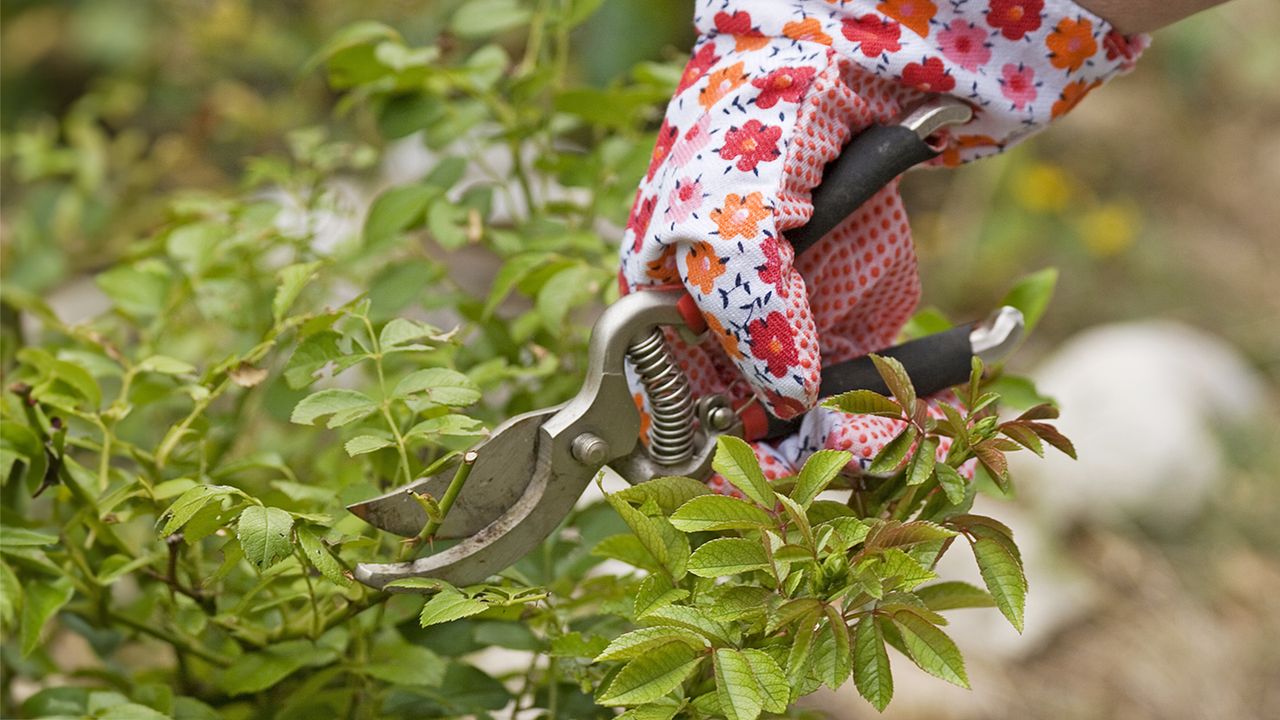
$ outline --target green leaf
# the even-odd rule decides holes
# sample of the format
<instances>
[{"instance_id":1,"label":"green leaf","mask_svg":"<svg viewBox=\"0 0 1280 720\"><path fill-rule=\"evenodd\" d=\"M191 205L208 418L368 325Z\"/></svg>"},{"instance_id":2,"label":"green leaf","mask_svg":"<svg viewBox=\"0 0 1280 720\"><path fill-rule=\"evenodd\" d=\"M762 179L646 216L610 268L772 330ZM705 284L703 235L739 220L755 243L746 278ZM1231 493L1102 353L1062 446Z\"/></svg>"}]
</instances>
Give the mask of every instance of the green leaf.
<instances>
[{"instance_id":1,"label":"green leaf","mask_svg":"<svg viewBox=\"0 0 1280 720\"><path fill-rule=\"evenodd\" d=\"M244 551L245 557L260 571L267 569L291 552L290 534L293 524L293 518L289 513L278 508L250 505L242 511L237 522L237 537Z\"/></svg>"},{"instance_id":2,"label":"green leaf","mask_svg":"<svg viewBox=\"0 0 1280 720\"><path fill-rule=\"evenodd\" d=\"M788 497L779 495L778 499L790 520L791 524L801 535L807 548L816 550L815 539L812 528L805 512L797 503Z\"/></svg>"},{"instance_id":3,"label":"green leaf","mask_svg":"<svg viewBox=\"0 0 1280 720\"><path fill-rule=\"evenodd\" d=\"M764 710L771 713L785 713L790 700L790 688L785 675L775 659L763 651L756 649L745 649L740 652L745 659L764 700Z\"/></svg>"},{"instance_id":4,"label":"green leaf","mask_svg":"<svg viewBox=\"0 0 1280 720\"><path fill-rule=\"evenodd\" d=\"M790 495L791 499L807 510L820 493L826 489L829 485L849 463L853 455L847 451L819 450L811 455L802 468Z\"/></svg>"},{"instance_id":5,"label":"green leaf","mask_svg":"<svg viewBox=\"0 0 1280 720\"><path fill-rule=\"evenodd\" d=\"M480 400L482 394L472 380L462 373L446 368L426 368L412 373L401 380L394 389L393 396L400 397L422 394L431 402L441 405L457 407L468 406Z\"/></svg>"},{"instance_id":6,"label":"green leaf","mask_svg":"<svg viewBox=\"0 0 1280 720\"><path fill-rule=\"evenodd\" d=\"M10 627L17 617L18 609L22 606L23 596L22 584L8 564L0 561L0 626L6 629Z\"/></svg>"},{"instance_id":7,"label":"green leaf","mask_svg":"<svg viewBox=\"0 0 1280 720\"><path fill-rule=\"evenodd\" d=\"M592 298L599 289L598 271L585 265L574 265L560 271L553 276L539 289L536 300L536 306L545 326L552 332L562 333L566 326L565 317L570 310Z\"/></svg>"},{"instance_id":8,"label":"green leaf","mask_svg":"<svg viewBox=\"0 0 1280 720\"><path fill-rule=\"evenodd\" d=\"M345 354L339 345L341 335L333 331L322 331L308 337L300 343L285 366L284 377L287 384L291 389L297 390L309 386L319 378L319 372L331 363L334 365L333 374L337 374L360 361L364 356L350 356Z\"/></svg>"},{"instance_id":9,"label":"green leaf","mask_svg":"<svg viewBox=\"0 0 1280 720\"><path fill-rule=\"evenodd\" d=\"M54 534L41 532L25 528L9 526L0 535L0 547L10 548L15 547L34 547L54 545L59 542L59 536Z\"/></svg>"},{"instance_id":10,"label":"green leaf","mask_svg":"<svg viewBox=\"0 0 1280 720\"><path fill-rule=\"evenodd\" d=\"M599 635L584 636L581 632L574 631L552 639L550 653L551 657L562 657L592 659L604 652L609 645L609 640Z\"/></svg>"},{"instance_id":11,"label":"green leaf","mask_svg":"<svg viewBox=\"0 0 1280 720\"><path fill-rule=\"evenodd\" d=\"M859 622L854 631L853 660L853 675L858 692L879 711L883 711L892 699L893 691L893 682L890 663L882 631L874 615L868 613Z\"/></svg>"},{"instance_id":12,"label":"green leaf","mask_svg":"<svg viewBox=\"0 0 1280 720\"><path fill-rule=\"evenodd\" d=\"M625 533L608 537L599 542L592 550L592 555L613 559L653 573L661 573L664 569L634 534Z\"/></svg>"},{"instance_id":13,"label":"green leaf","mask_svg":"<svg viewBox=\"0 0 1280 720\"><path fill-rule=\"evenodd\" d=\"M672 561L671 553L666 540L655 519L651 518L614 494L608 494L605 498L631 530L649 555L662 567L667 568Z\"/></svg>"},{"instance_id":14,"label":"green leaf","mask_svg":"<svg viewBox=\"0 0 1280 720\"><path fill-rule=\"evenodd\" d=\"M440 686L445 677L446 663L439 655L424 647L407 643L397 643L378 653L380 660L360 666L359 671L368 676L397 685L435 687Z\"/></svg>"},{"instance_id":15,"label":"green leaf","mask_svg":"<svg viewBox=\"0 0 1280 720\"><path fill-rule=\"evenodd\" d=\"M350 439L344 444L344 448L348 455L352 457L376 451L380 449L393 446L395 444L390 438L371 435L361 435Z\"/></svg>"},{"instance_id":16,"label":"green leaf","mask_svg":"<svg viewBox=\"0 0 1280 720\"><path fill-rule=\"evenodd\" d=\"M279 271L278 275L280 282L272 303L273 318L277 323L281 322L303 289L310 281L321 264L319 261L289 265Z\"/></svg>"},{"instance_id":17,"label":"green leaf","mask_svg":"<svg viewBox=\"0 0 1280 720\"><path fill-rule=\"evenodd\" d=\"M905 610L895 613L891 618L900 634L908 656L924 671L966 689L970 688L961 654L953 641L941 630L914 613Z\"/></svg>"},{"instance_id":18,"label":"green leaf","mask_svg":"<svg viewBox=\"0 0 1280 720\"><path fill-rule=\"evenodd\" d=\"M244 496L244 492L232 486L220 485L199 485L186 491L167 509L161 518L166 520L159 533L166 536L178 531L185 525L202 509L211 502L230 496Z\"/></svg>"},{"instance_id":19,"label":"green leaf","mask_svg":"<svg viewBox=\"0 0 1280 720\"><path fill-rule=\"evenodd\" d=\"M824 401L821 406L843 412L858 415L871 415L896 419L903 419L907 415L902 406L892 399L871 390L859 389L831 397Z\"/></svg>"},{"instance_id":20,"label":"green leaf","mask_svg":"<svg viewBox=\"0 0 1280 720\"><path fill-rule=\"evenodd\" d=\"M366 20L356 22L344 27L312 56L305 63L303 73L310 73L327 59L345 50L364 45L368 45L380 40L397 40L400 36L394 29L380 22Z\"/></svg>"},{"instance_id":21,"label":"green leaf","mask_svg":"<svg viewBox=\"0 0 1280 720\"><path fill-rule=\"evenodd\" d=\"M653 701L677 689L701 662L703 658L684 642L672 642L654 649L628 663L596 698L597 703L604 706L638 705Z\"/></svg>"},{"instance_id":22,"label":"green leaf","mask_svg":"<svg viewBox=\"0 0 1280 720\"><path fill-rule=\"evenodd\" d=\"M847 550L853 546L864 541L870 533L872 527L865 522L852 517L837 517L823 523L834 531L835 537L830 542L837 545L839 550Z\"/></svg>"},{"instance_id":23,"label":"green leaf","mask_svg":"<svg viewBox=\"0 0 1280 720\"><path fill-rule=\"evenodd\" d=\"M922 441L918 450L909 464L907 475L907 486L922 485L933 474L936 461L937 450L939 442L937 438L929 437Z\"/></svg>"},{"instance_id":24,"label":"green leaf","mask_svg":"<svg viewBox=\"0 0 1280 720\"><path fill-rule=\"evenodd\" d=\"M325 389L312 394L304 398L294 407L290 420L296 424L313 425L320 418L330 416L326 427L337 428L359 420L377 411L378 405L372 398L358 391L347 389Z\"/></svg>"},{"instance_id":25,"label":"green leaf","mask_svg":"<svg viewBox=\"0 0 1280 720\"><path fill-rule=\"evenodd\" d=\"M729 631L725 625L709 618L698 609L679 605L670 605L649 610L641 620L648 626L666 625L684 628L697 632L717 646L722 646L730 644L728 639Z\"/></svg>"},{"instance_id":26,"label":"green leaf","mask_svg":"<svg viewBox=\"0 0 1280 720\"><path fill-rule=\"evenodd\" d=\"M427 419L418 423L405 433L404 437L430 437L442 435L459 437L481 435L485 434L485 428L479 421L463 415L451 413Z\"/></svg>"},{"instance_id":27,"label":"green leaf","mask_svg":"<svg viewBox=\"0 0 1280 720\"><path fill-rule=\"evenodd\" d=\"M764 708L763 693L757 683L747 660L740 651L729 648L717 649L713 656L713 665L717 691L721 709L727 720L756 720Z\"/></svg>"},{"instance_id":28,"label":"green leaf","mask_svg":"<svg viewBox=\"0 0 1280 720\"><path fill-rule=\"evenodd\" d=\"M978 538L972 545L973 552L983 579L997 607L1019 633L1023 630L1027 582L1019 560L1011 555L1000 542L990 538Z\"/></svg>"},{"instance_id":29,"label":"green leaf","mask_svg":"<svg viewBox=\"0 0 1280 720\"><path fill-rule=\"evenodd\" d=\"M402 318L394 318L383 327L379 335L379 346L384 352L392 348L418 340L433 339L439 334L439 330L429 325L415 321Z\"/></svg>"},{"instance_id":30,"label":"green leaf","mask_svg":"<svg viewBox=\"0 0 1280 720\"><path fill-rule=\"evenodd\" d=\"M138 318L151 318L161 313L168 295L171 281L170 269L156 258L131 265L118 265L97 276L95 280L100 289L111 299L115 307L128 315Z\"/></svg>"},{"instance_id":31,"label":"green leaf","mask_svg":"<svg viewBox=\"0 0 1280 720\"><path fill-rule=\"evenodd\" d=\"M632 503L641 503L651 500L656 503L663 513L670 514L690 501L701 496L710 496L712 492L705 483L687 477L675 476L666 476L657 478L629 487L614 494L618 497Z\"/></svg>"},{"instance_id":32,"label":"green leaf","mask_svg":"<svg viewBox=\"0 0 1280 720\"><path fill-rule=\"evenodd\" d=\"M967 583L956 581L949 581L918 588L913 592L930 610L939 611L967 608L983 608L995 606L994 600L988 592Z\"/></svg>"},{"instance_id":33,"label":"green leaf","mask_svg":"<svg viewBox=\"0 0 1280 720\"><path fill-rule=\"evenodd\" d=\"M768 567L768 559L762 546L759 541L742 538L718 538L705 543L694 551L689 559L687 570L691 573L701 577L717 577L753 571Z\"/></svg>"},{"instance_id":34,"label":"green leaf","mask_svg":"<svg viewBox=\"0 0 1280 720\"><path fill-rule=\"evenodd\" d=\"M776 495L761 470L757 459L751 447L742 439L722 434L717 440L717 447L713 461L713 469L752 500L766 510L772 510L776 504Z\"/></svg>"},{"instance_id":35,"label":"green leaf","mask_svg":"<svg viewBox=\"0 0 1280 720\"><path fill-rule=\"evenodd\" d=\"M151 372L169 375L182 375L194 373L197 369L188 363L165 355L152 355L139 363L136 368L142 372Z\"/></svg>"},{"instance_id":36,"label":"green leaf","mask_svg":"<svg viewBox=\"0 0 1280 720\"><path fill-rule=\"evenodd\" d=\"M232 696L258 692L274 686L303 667L327 664L336 660L337 654L332 648L304 640L296 640L276 644L260 651L247 653L237 658L234 664L221 674L219 686Z\"/></svg>"},{"instance_id":37,"label":"green leaf","mask_svg":"<svg viewBox=\"0 0 1280 720\"><path fill-rule=\"evenodd\" d=\"M328 580L340 586L347 587L352 585L352 580L345 574L341 565L318 536L307 527L299 525L296 530L297 537L301 548L308 561L314 567Z\"/></svg>"},{"instance_id":38,"label":"green leaf","mask_svg":"<svg viewBox=\"0 0 1280 720\"><path fill-rule=\"evenodd\" d=\"M527 22L530 17L530 11L515 0L468 0L454 14L450 21L449 27L451 31L462 38L471 39L487 37L505 31L513 29Z\"/></svg>"},{"instance_id":39,"label":"green leaf","mask_svg":"<svg viewBox=\"0 0 1280 720\"><path fill-rule=\"evenodd\" d=\"M709 494L693 498L679 507L670 518L672 525L684 532L715 531L771 527L775 520L767 513L756 505L728 496Z\"/></svg>"},{"instance_id":40,"label":"green leaf","mask_svg":"<svg viewBox=\"0 0 1280 720\"><path fill-rule=\"evenodd\" d=\"M681 705L652 703L635 707L617 716L614 720L672 720L681 709Z\"/></svg>"},{"instance_id":41,"label":"green leaf","mask_svg":"<svg viewBox=\"0 0 1280 720\"><path fill-rule=\"evenodd\" d=\"M416 184L392 187L380 194L374 201L370 208L364 224L363 235L365 245L375 247L379 246L392 240L403 231L421 222L428 204L441 193L441 189L432 185Z\"/></svg>"},{"instance_id":42,"label":"green leaf","mask_svg":"<svg viewBox=\"0 0 1280 720\"><path fill-rule=\"evenodd\" d=\"M789 684L798 690L801 681L810 675L811 662L817 633L816 625L820 612L815 610L801 616L792 631L794 638L788 652L786 677Z\"/></svg>"},{"instance_id":43,"label":"green leaf","mask_svg":"<svg viewBox=\"0 0 1280 720\"><path fill-rule=\"evenodd\" d=\"M425 603L420 614L420 623L422 627L426 627L476 615L488 609L488 604L478 599L468 597L457 590L452 588L443 588Z\"/></svg>"},{"instance_id":44,"label":"green leaf","mask_svg":"<svg viewBox=\"0 0 1280 720\"><path fill-rule=\"evenodd\" d=\"M958 505L964 501L966 494L966 480L952 467L944 463L936 463L935 468L935 473L939 483L949 503L953 505Z\"/></svg>"},{"instance_id":45,"label":"green leaf","mask_svg":"<svg viewBox=\"0 0 1280 720\"><path fill-rule=\"evenodd\" d=\"M682 642L694 649L701 650L707 646L706 640L699 634L684 628L670 625L647 627L623 634L616 638L601 652L594 658L593 662L628 660L642 656L657 648L673 642Z\"/></svg>"},{"instance_id":46,"label":"green leaf","mask_svg":"<svg viewBox=\"0 0 1280 720\"><path fill-rule=\"evenodd\" d=\"M672 604L688 597L689 591L675 587L670 579L661 574L654 574L644 579L635 591L634 610L636 616L641 616L654 609Z\"/></svg>"},{"instance_id":47,"label":"green leaf","mask_svg":"<svg viewBox=\"0 0 1280 720\"><path fill-rule=\"evenodd\" d=\"M1029 334L1038 324L1052 297L1058 277L1057 268L1047 268L1027 275L1017 281L1001 302L1001 305L1009 305L1021 310L1025 325L1025 334Z\"/></svg>"},{"instance_id":48,"label":"green leaf","mask_svg":"<svg viewBox=\"0 0 1280 720\"><path fill-rule=\"evenodd\" d=\"M883 447L873 460L867 471L871 474L884 476L893 473L899 469L908 456L918 437L918 431L914 425L906 425L897 436Z\"/></svg>"},{"instance_id":49,"label":"green leaf","mask_svg":"<svg viewBox=\"0 0 1280 720\"><path fill-rule=\"evenodd\" d=\"M833 690L838 689L849 676L852 670L852 659L848 627L838 609L832 605L826 605L822 608L827 619L826 632L823 636L824 642L830 641L830 651L834 655L827 661L822 681Z\"/></svg>"},{"instance_id":50,"label":"green leaf","mask_svg":"<svg viewBox=\"0 0 1280 720\"><path fill-rule=\"evenodd\" d=\"M520 282L544 265L556 258L554 253L536 251L517 254L507 259L492 280L490 292L484 308L482 317L487 321L502 302Z\"/></svg>"},{"instance_id":51,"label":"green leaf","mask_svg":"<svg viewBox=\"0 0 1280 720\"><path fill-rule=\"evenodd\" d=\"M923 564L901 550L894 548L882 552L882 564L877 570L879 577L884 581L886 590L894 587L905 590L909 590L924 582L935 579L938 575Z\"/></svg>"},{"instance_id":52,"label":"green leaf","mask_svg":"<svg viewBox=\"0 0 1280 720\"><path fill-rule=\"evenodd\" d=\"M71 600L74 594L73 586L69 578L61 578L52 582L32 582L25 584L21 615L21 648L23 656L29 655L39 644L43 630L50 619Z\"/></svg>"},{"instance_id":53,"label":"green leaf","mask_svg":"<svg viewBox=\"0 0 1280 720\"><path fill-rule=\"evenodd\" d=\"M900 407L909 415L913 414L916 406L916 394L910 378L905 368L900 361L890 357L871 354L870 357L878 372Z\"/></svg>"}]
</instances>

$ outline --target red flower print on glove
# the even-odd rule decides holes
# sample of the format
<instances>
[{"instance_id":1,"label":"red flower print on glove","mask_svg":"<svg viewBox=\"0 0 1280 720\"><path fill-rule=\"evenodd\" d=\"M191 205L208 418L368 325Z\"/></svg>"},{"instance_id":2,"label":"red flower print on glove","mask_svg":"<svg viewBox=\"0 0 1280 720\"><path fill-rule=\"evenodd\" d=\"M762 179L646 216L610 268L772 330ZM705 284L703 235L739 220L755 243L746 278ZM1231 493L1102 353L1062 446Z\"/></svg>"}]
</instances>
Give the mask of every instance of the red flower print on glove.
<instances>
[{"instance_id":1,"label":"red flower print on glove","mask_svg":"<svg viewBox=\"0 0 1280 720\"><path fill-rule=\"evenodd\" d=\"M951 91L955 86L955 79L951 76L941 60L936 57L929 57L922 63L910 63L904 67L902 78L903 82L925 92L941 93Z\"/></svg>"},{"instance_id":2,"label":"red flower print on glove","mask_svg":"<svg viewBox=\"0 0 1280 720\"><path fill-rule=\"evenodd\" d=\"M1014 110L1021 110L1030 103L1034 102L1038 94L1037 85L1034 79L1034 69L1028 66L1010 64L1003 65L1000 81L1002 95L1010 101Z\"/></svg>"},{"instance_id":3,"label":"red flower print on glove","mask_svg":"<svg viewBox=\"0 0 1280 720\"><path fill-rule=\"evenodd\" d=\"M740 128L731 127L725 135L725 143L718 153L724 160L739 158L736 164L737 169L745 172L754 171L760 162L769 162L780 157L781 153L778 147L778 141L781 135L781 126L765 126L758 120L752 119Z\"/></svg>"},{"instance_id":4,"label":"red flower print on glove","mask_svg":"<svg viewBox=\"0 0 1280 720\"><path fill-rule=\"evenodd\" d=\"M657 140L646 176L650 180L664 161L674 145L679 134L679 128L669 125L665 118L657 134Z\"/></svg>"},{"instance_id":5,"label":"red flower print on glove","mask_svg":"<svg viewBox=\"0 0 1280 720\"><path fill-rule=\"evenodd\" d=\"M975 24L955 19L936 35L938 45L944 57L969 71L976 71L990 60L992 53L990 44L986 42L987 32Z\"/></svg>"},{"instance_id":6,"label":"red flower print on glove","mask_svg":"<svg viewBox=\"0 0 1280 720\"><path fill-rule=\"evenodd\" d=\"M921 37L926 37L929 33L929 22L937 14L937 6L929 0L886 0L877 4L876 9L882 13L898 21Z\"/></svg>"},{"instance_id":7,"label":"red flower print on glove","mask_svg":"<svg viewBox=\"0 0 1280 720\"><path fill-rule=\"evenodd\" d=\"M1078 70L1099 48L1092 34L1092 24L1088 19L1082 18L1077 21L1064 17L1044 41L1050 52L1050 61L1053 66L1072 72Z\"/></svg>"},{"instance_id":8,"label":"red flower print on glove","mask_svg":"<svg viewBox=\"0 0 1280 720\"><path fill-rule=\"evenodd\" d=\"M739 236L748 239L754 238L758 232L758 223L770 214L770 209L764 207L761 193L755 191L744 198L735 194L727 194L723 207L712 211L711 220L716 223L721 237L726 240Z\"/></svg>"},{"instance_id":9,"label":"red flower print on glove","mask_svg":"<svg viewBox=\"0 0 1280 720\"><path fill-rule=\"evenodd\" d=\"M1044 7L1044 0L991 0L987 16L988 24L1000 31L1003 36L1010 40L1017 40L1038 29L1041 24L1041 13Z\"/></svg>"},{"instance_id":10,"label":"red flower print on glove","mask_svg":"<svg viewBox=\"0 0 1280 720\"><path fill-rule=\"evenodd\" d=\"M698 81L720 60L720 56L716 54L714 43L704 43L691 57L684 70L676 90L677 95Z\"/></svg>"},{"instance_id":11,"label":"red flower print on glove","mask_svg":"<svg viewBox=\"0 0 1280 720\"><path fill-rule=\"evenodd\" d=\"M876 58L886 52L896 52L901 49L900 39L901 29L899 24L872 14L866 14L854 19L846 18L842 20L842 34L851 42L859 43L859 49L867 58Z\"/></svg>"},{"instance_id":12,"label":"red flower print on glove","mask_svg":"<svg viewBox=\"0 0 1280 720\"><path fill-rule=\"evenodd\" d=\"M715 17L715 24L718 31L728 35L732 35L735 39L735 51L754 50L764 46L769 41L758 29L753 26L750 14L744 11L736 11L732 13L723 12L717 13Z\"/></svg>"},{"instance_id":13,"label":"red flower print on glove","mask_svg":"<svg viewBox=\"0 0 1280 720\"><path fill-rule=\"evenodd\" d=\"M634 249L638 252L643 243L647 229L651 220L656 205L657 195L641 199L638 191L636 201L633 205L626 228L634 234Z\"/></svg>"},{"instance_id":14,"label":"red flower print on glove","mask_svg":"<svg viewBox=\"0 0 1280 720\"><path fill-rule=\"evenodd\" d=\"M769 373L779 378L787 375L798 360L796 349L794 330L790 322L782 313L774 311L763 319L758 318L750 322L747 328L750 337L749 344L755 357L766 362Z\"/></svg>"},{"instance_id":15,"label":"red flower print on glove","mask_svg":"<svg viewBox=\"0 0 1280 720\"><path fill-rule=\"evenodd\" d=\"M812 67L782 67L763 77L753 80L752 84L762 91L756 99L757 107L766 109L774 107L780 100L793 103L799 102L811 83L815 72Z\"/></svg>"},{"instance_id":16,"label":"red flower print on glove","mask_svg":"<svg viewBox=\"0 0 1280 720\"><path fill-rule=\"evenodd\" d=\"M769 236L762 241L760 247L765 257L765 263L755 268L761 281L774 287L780 296L787 297L790 289L783 282L781 258L777 238Z\"/></svg>"}]
</instances>

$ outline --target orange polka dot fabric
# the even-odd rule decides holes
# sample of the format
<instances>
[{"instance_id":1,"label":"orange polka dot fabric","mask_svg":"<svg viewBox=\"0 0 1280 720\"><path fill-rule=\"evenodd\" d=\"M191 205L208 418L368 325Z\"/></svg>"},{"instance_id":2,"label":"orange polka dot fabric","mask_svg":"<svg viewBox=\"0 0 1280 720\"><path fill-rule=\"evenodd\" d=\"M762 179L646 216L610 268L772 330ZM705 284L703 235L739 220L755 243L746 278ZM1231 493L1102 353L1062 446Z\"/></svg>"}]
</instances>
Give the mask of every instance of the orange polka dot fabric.
<instances>
[{"instance_id":1,"label":"orange polka dot fabric","mask_svg":"<svg viewBox=\"0 0 1280 720\"><path fill-rule=\"evenodd\" d=\"M683 285L707 319L712 340L691 347L672 332L668 337L697 394L721 393L740 403L754 397L779 418L793 418L815 406L822 363L840 361L891 345L917 304L920 289L909 224L894 181L798 259L785 239L786 231L805 225L812 213L810 191L851 136L872 124L889 122L929 93L948 93L972 104L976 115L968 125L940 136L940 164L954 164L1002 150L1073 108L1088 91L1132 65L1147 39L1118 35L1104 21L1066 0L699 0L694 18L700 37L661 125L650 165L637 191L621 251L623 291ZM893 421L820 411L806 415L801 435L775 447L757 448L767 468L785 475L818 447L840 447L869 458L894 434Z\"/></svg>"}]
</instances>

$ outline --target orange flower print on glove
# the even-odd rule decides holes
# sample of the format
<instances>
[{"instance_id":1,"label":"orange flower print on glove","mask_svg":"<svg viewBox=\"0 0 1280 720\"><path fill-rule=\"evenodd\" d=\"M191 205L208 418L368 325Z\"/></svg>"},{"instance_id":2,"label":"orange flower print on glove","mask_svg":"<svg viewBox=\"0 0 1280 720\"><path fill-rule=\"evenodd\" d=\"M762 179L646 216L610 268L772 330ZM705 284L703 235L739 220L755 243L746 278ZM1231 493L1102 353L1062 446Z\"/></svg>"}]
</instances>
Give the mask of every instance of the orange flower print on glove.
<instances>
[{"instance_id":1,"label":"orange flower print on glove","mask_svg":"<svg viewBox=\"0 0 1280 720\"><path fill-rule=\"evenodd\" d=\"M1063 18L1046 39L1046 46L1051 50L1050 61L1054 66L1072 72L1080 69L1084 62L1097 52L1098 46L1092 35L1093 25L1088 19L1073 20L1069 18Z\"/></svg>"},{"instance_id":2,"label":"orange flower print on glove","mask_svg":"<svg viewBox=\"0 0 1280 720\"><path fill-rule=\"evenodd\" d=\"M929 22L937 14L937 6L929 0L887 0L876 5L876 9L889 17L893 18L903 25L922 37L929 35Z\"/></svg>"},{"instance_id":3,"label":"orange flower print on glove","mask_svg":"<svg viewBox=\"0 0 1280 720\"><path fill-rule=\"evenodd\" d=\"M761 193L755 192L744 198L734 194L726 195L724 207L712 211L711 218L716 224L722 239L731 239L737 236L752 240L758 233L758 223L770 214L770 210L764 207Z\"/></svg>"},{"instance_id":4,"label":"orange flower print on glove","mask_svg":"<svg viewBox=\"0 0 1280 720\"><path fill-rule=\"evenodd\" d=\"M703 242L695 245L686 256L686 277L688 282L698 288L704 295L712 293L717 278L724 274L725 270L724 262L716 256L714 248L707 243Z\"/></svg>"},{"instance_id":5,"label":"orange flower print on glove","mask_svg":"<svg viewBox=\"0 0 1280 720\"><path fill-rule=\"evenodd\" d=\"M740 62L733 65L711 73L709 81L699 94L698 102L703 108L708 110L723 98L746 82L746 77L743 71L744 64Z\"/></svg>"}]
</instances>

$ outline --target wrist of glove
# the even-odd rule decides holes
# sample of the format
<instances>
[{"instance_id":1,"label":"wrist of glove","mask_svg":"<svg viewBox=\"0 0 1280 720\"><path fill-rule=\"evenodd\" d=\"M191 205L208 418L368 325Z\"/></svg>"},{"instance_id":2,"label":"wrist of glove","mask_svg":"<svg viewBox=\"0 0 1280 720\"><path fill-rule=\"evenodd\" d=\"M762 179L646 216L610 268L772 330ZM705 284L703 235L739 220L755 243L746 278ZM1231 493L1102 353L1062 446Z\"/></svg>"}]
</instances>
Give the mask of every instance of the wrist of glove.
<instances>
[{"instance_id":1,"label":"wrist of glove","mask_svg":"<svg viewBox=\"0 0 1280 720\"><path fill-rule=\"evenodd\" d=\"M976 115L969 124L937 138L943 152L937 163L952 164L1000 151L1070 110L1090 90L1131 66L1146 39L1121 37L1101 20L1067 0L975 0L957 5L926 0L792 0L700 0L694 22L701 35L661 126L650 166L640 185L624 237L621 278L623 290L684 285L704 315L715 341L689 347L671 333L670 341L697 394L720 392L741 403L754 396L779 418L793 417L815 405L822 361L835 362L888 346L914 310L919 294L916 262L904 210L894 181L796 261L783 234L805 223L813 211L808 194L851 135L875 122L888 122L929 93L950 93L972 104ZM808 421L799 446L824 446L833 434Z\"/></svg>"}]
</instances>

